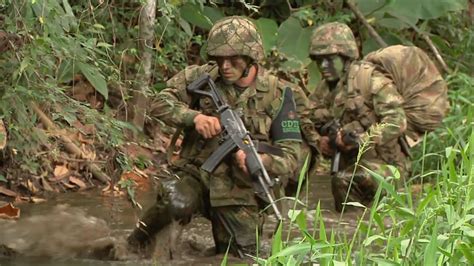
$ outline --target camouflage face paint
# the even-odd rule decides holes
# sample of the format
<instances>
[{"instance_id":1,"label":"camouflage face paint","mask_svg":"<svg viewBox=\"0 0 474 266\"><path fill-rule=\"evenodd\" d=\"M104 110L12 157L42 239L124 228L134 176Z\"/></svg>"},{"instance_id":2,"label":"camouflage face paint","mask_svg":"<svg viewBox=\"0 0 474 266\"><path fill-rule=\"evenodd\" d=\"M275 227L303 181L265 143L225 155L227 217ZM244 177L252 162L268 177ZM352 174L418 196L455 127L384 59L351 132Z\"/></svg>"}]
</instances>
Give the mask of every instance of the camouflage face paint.
<instances>
[{"instance_id":1,"label":"camouflage face paint","mask_svg":"<svg viewBox=\"0 0 474 266\"><path fill-rule=\"evenodd\" d=\"M246 71L249 66L248 60L242 56L236 56L224 57L220 56L215 58L219 68L219 71L225 83L232 84L239 80L243 75Z\"/></svg>"},{"instance_id":2,"label":"camouflage face paint","mask_svg":"<svg viewBox=\"0 0 474 266\"><path fill-rule=\"evenodd\" d=\"M344 69L344 61L340 56L336 55L332 55L328 56L325 56L317 58L316 61L318 65L320 71L324 79L330 82L338 81L342 76Z\"/></svg>"}]
</instances>

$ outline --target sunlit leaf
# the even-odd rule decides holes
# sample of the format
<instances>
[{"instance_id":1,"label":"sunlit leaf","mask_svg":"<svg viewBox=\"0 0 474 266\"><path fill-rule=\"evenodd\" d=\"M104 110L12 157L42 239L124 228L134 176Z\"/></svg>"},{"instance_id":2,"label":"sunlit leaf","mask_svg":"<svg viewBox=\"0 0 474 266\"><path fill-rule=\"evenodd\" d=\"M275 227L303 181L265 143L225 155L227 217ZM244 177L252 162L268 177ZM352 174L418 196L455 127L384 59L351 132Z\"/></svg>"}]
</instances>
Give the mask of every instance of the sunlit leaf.
<instances>
[{"instance_id":1,"label":"sunlit leaf","mask_svg":"<svg viewBox=\"0 0 474 266\"><path fill-rule=\"evenodd\" d=\"M444 207L445 212L448 224L451 225L452 225L456 222L454 221L458 221L458 216L455 209L454 210L454 206L445 204Z\"/></svg>"},{"instance_id":2,"label":"sunlit leaf","mask_svg":"<svg viewBox=\"0 0 474 266\"><path fill-rule=\"evenodd\" d=\"M468 211L472 209L474 209L474 200L472 200L465 206L465 210Z\"/></svg>"},{"instance_id":3,"label":"sunlit leaf","mask_svg":"<svg viewBox=\"0 0 474 266\"><path fill-rule=\"evenodd\" d=\"M463 225L468 223L468 222L472 220L474 221L474 214L471 214L467 215L459 220L452 226L452 230L459 228Z\"/></svg>"},{"instance_id":4,"label":"sunlit leaf","mask_svg":"<svg viewBox=\"0 0 474 266\"><path fill-rule=\"evenodd\" d=\"M372 216L374 220L379 227L382 232L385 233L385 225L382 217L378 212L374 212Z\"/></svg>"},{"instance_id":5,"label":"sunlit leaf","mask_svg":"<svg viewBox=\"0 0 474 266\"><path fill-rule=\"evenodd\" d=\"M372 242L379 239L382 240L386 240L386 238L380 235L373 235L369 237L363 241L363 243L365 246L369 246Z\"/></svg>"},{"instance_id":6,"label":"sunlit leaf","mask_svg":"<svg viewBox=\"0 0 474 266\"><path fill-rule=\"evenodd\" d=\"M318 250L327 247L333 246L334 245L323 243L319 243L312 245L311 243L307 242L302 242L304 243L295 244L285 248L278 253L271 256L272 258L279 257L284 257L286 256L299 254L306 253L310 251Z\"/></svg>"},{"instance_id":7,"label":"sunlit leaf","mask_svg":"<svg viewBox=\"0 0 474 266\"><path fill-rule=\"evenodd\" d=\"M105 30L105 27L101 24L94 24L93 27L97 29Z\"/></svg>"},{"instance_id":8,"label":"sunlit leaf","mask_svg":"<svg viewBox=\"0 0 474 266\"><path fill-rule=\"evenodd\" d=\"M400 265L400 264L393 261L385 258L373 257L369 257L368 259L374 262L379 266L396 266Z\"/></svg>"},{"instance_id":9,"label":"sunlit leaf","mask_svg":"<svg viewBox=\"0 0 474 266\"><path fill-rule=\"evenodd\" d=\"M299 213L296 218L296 223L298 226L300 230L305 231L307 230L306 217L306 215L304 211L303 211Z\"/></svg>"},{"instance_id":10,"label":"sunlit leaf","mask_svg":"<svg viewBox=\"0 0 474 266\"><path fill-rule=\"evenodd\" d=\"M430 191L426 197L424 197L418 205L417 208L416 213L419 213L423 211L432 200L436 193L436 191Z\"/></svg>"},{"instance_id":11,"label":"sunlit leaf","mask_svg":"<svg viewBox=\"0 0 474 266\"><path fill-rule=\"evenodd\" d=\"M361 167L365 169L366 171L372 175L372 177L378 181L380 186L386 190L399 204L403 206L405 204L402 198L398 194L393 185L389 184L384 178L383 176L382 176L378 173L368 168L361 165Z\"/></svg>"},{"instance_id":12,"label":"sunlit leaf","mask_svg":"<svg viewBox=\"0 0 474 266\"><path fill-rule=\"evenodd\" d=\"M365 209L367 207L365 206L359 202L348 202L343 204L350 206L357 207Z\"/></svg>"},{"instance_id":13,"label":"sunlit leaf","mask_svg":"<svg viewBox=\"0 0 474 266\"><path fill-rule=\"evenodd\" d=\"M305 235L307 242L308 240L311 244L315 245L313 244L316 244L316 240L314 239L312 235L310 235L308 231L304 230L303 233Z\"/></svg>"},{"instance_id":14,"label":"sunlit leaf","mask_svg":"<svg viewBox=\"0 0 474 266\"><path fill-rule=\"evenodd\" d=\"M414 211L408 208L404 207L397 207L398 213L401 215L409 216L410 217L414 217Z\"/></svg>"},{"instance_id":15,"label":"sunlit leaf","mask_svg":"<svg viewBox=\"0 0 474 266\"><path fill-rule=\"evenodd\" d=\"M474 224L465 224L465 225L460 227L460 229L465 235L470 237L473 238L474 238Z\"/></svg>"},{"instance_id":16,"label":"sunlit leaf","mask_svg":"<svg viewBox=\"0 0 474 266\"><path fill-rule=\"evenodd\" d=\"M333 260L334 261L332 261L334 266L347 266L347 264L345 262Z\"/></svg>"},{"instance_id":17,"label":"sunlit leaf","mask_svg":"<svg viewBox=\"0 0 474 266\"><path fill-rule=\"evenodd\" d=\"M105 42L98 42L96 46L99 47L109 48L114 47L110 44Z\"/></svg>"},{"instance_id":18,"label":"sunlit leaf","mask_svg":"<svg viewBox=\"0 0 474 266\"><path fill-rule=\"evenodd\" d=\"M291 209L289 210L288 211L288 216L292 222L294 222L300 214L303 211L299 210L295 210Z\"/></svg>"},{"instance_id":19,"label":"sunlit leaf","mask_svg":"<svg viewBox=\"0 0 474 266\"><path fill-rule=\"evenodd\" d=\"M470 245L464 242L462 242L458 244L458 249L460 249L464 256L468 261L470 265L474 265L474 249L472 243L472 241Z\"/></svg>"},{"instance_id":20,"label":"sunlit leaf","mask_svg":"<svg viewBox=\"0 0 474 266\"><path fill-rule=\"evenodd\" d=\"M283 247L282 238L282 223L279 223L277 230L274 235L273 237L272 244L272 254L276 254L280 252L281 251Z\"/></svg>"},{"instance_id":21,"label":"sunlit leaf","mask_svg":"<svg viewBox=\"0 0 474 266\"><path fill-rule=\"evenodd\" d=\"M408 251L409 244L410 244L412 240L410 239L403 239L401 242L401 254L402 256L406 256L406 255Z\"/></svg>"},{"instance_id":22,"label":"sunlit leaf","mask_svg":"<svg viewBox=\"0 0 474 266\"><path fill-rule=\"evenodd\" d=\"M427 266L436 265L436 261L437 255L436 257L437 245L437 237L438 233L437 224L435 221L434 227L431 229L433 230L430 242L429 243L426 247L424 254L424 260L423 264Z\"/></svg>"},{"instance_id":23,"label":"sunlit leaf","mask_svg":"<svg viewBox=\"0 0 474 266\"><path fill-rule=\"evenodd\" d=\"M227 248L227 249L221 262L221 266L225 266L228 265L228 256L232 241L234 240L232 238L231 241L229 241Z\"/></svg>"}]
</instances>

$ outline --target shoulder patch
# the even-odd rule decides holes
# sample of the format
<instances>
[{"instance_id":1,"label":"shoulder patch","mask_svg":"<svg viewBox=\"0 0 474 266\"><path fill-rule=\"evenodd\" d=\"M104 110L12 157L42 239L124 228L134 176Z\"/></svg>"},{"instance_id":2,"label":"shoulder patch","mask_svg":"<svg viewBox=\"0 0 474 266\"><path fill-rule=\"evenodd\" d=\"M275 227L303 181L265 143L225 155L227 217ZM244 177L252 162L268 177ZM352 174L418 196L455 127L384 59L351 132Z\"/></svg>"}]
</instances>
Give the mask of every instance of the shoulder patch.
<instances>
[{"instance_id":1,"label":"shoulder patch","mask_svg":"<svg viewBox=\"0 0 474 266\"><path fill-rule=\"evenodd\" d=\"M296 111L296 105L293 96L292 90L288 87L285 87L283 94L283 99L280 108L272 122L271 129L271 136L274 142L277 142L286 140L299 141L301 142L302 140L299 117Z\"/></svg>"}]
</instances>

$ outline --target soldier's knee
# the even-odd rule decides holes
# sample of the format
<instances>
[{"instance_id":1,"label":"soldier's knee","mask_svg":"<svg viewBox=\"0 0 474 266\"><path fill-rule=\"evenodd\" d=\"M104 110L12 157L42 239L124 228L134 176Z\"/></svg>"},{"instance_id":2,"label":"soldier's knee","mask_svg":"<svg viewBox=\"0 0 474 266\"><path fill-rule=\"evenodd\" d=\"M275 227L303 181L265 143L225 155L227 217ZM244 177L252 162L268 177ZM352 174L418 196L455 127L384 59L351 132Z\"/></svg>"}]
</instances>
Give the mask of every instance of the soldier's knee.
<instances>
[{"instance_id":1,"label":"soldier's knee","mask_svg":"<svg viewBox=\"0 0 474 266\"><path fill-rule=\"evenodd\" d=\"M338 190L343 189L347 189L347 188L349 184L345 178L339 175L338 175L331 177L331 183L333 190L337 189Z\"/></svg>"},{"instance_id":2,"label":"soldier's knee","mask_svg":"<svg viewBox=\"0 0 474 266\"><path fill-rule=\"evenodd\" d=\"M167 206L171 215L175 220L179 220L183 223L188 223L194 213L202 211L203 207L203 197L199 182L190 178L177 180L176 179L163 182L158 200Z\"/></svg>"}]
</instances>

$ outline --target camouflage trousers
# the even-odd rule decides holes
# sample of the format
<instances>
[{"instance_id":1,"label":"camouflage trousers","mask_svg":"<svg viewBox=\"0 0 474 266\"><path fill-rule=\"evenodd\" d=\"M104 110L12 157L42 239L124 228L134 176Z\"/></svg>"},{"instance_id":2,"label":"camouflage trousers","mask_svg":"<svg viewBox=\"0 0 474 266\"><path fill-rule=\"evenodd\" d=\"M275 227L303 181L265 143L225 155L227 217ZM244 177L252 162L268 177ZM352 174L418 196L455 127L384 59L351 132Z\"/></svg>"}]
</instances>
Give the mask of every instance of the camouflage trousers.
<instances>
[{"instance_id":1,"label":"camouflage trousers","mask_svg":"<svg viewBox=\"0 0 474 266\"><path fill-rule=\"evenodd\" d=\"M309 174L312 170L312 168L315 164L315 158L317 157L312 155L317 153L304 141L301 145L301 149L300 156L297 162L298 164L297 171L290 176L287 180L282 180L283 185L285 189L284 193L286 197L287 196L292 197L296 195L298 185L299 181L300 175L304 178L302 181L302 185L307 181L306 178L309 177ZM306 157L308 157L308 164L305 172L302 176L301 172L304 170L303 167L306 160Z\"/></svg>"},{"instance_id":2,"label":"camouflage trousers","mask_svg":"<svg viewBox=\"0 0 474 266\"><path fill-rule=\"evenodd\" d=\"M378 189L378 182L369 171L375 172L386 179L394 175L386 165L391 165L396 167L400 174L400 180L395 180L395 186L399 185L410 172L410 163L404 153L400 151L399 147L395 146L392 153L370 153L364 156L364 154L356 167L355 160L358 154L341 155L340 171L332 177L332 192L334 199L336 211L342 212L344 203L349 202L358 202L366 206L370 206ZM346 210L351 209L346 206Z\"/></svg>"},{"instance_id":3,"label":"camouflage trousers","mask_svg":"<svg viewBox=\"0 0 474 266\"><path fill-rule=\"evenodd\" d=\"M188 224L194 215L201 215L209 219L212 224L212 231L217 253L225 253L230 243L230 249L232 253L237 254L239 250L245 253L253 254L256 250L256 228L261 232L263 220L259 213L257 206L233 206L211 207L209 201L209 191L198 179L186 172L175 171L176 175L181 179L171 178L163 181L159 186L157 198L155 204L148 209L142 217L138 227L131 233L127 240L132 249L142 253L150 253L150 249L153 250L157 233L173 221L176 221L183 225Z\"/></svg>"}]
</instances>

